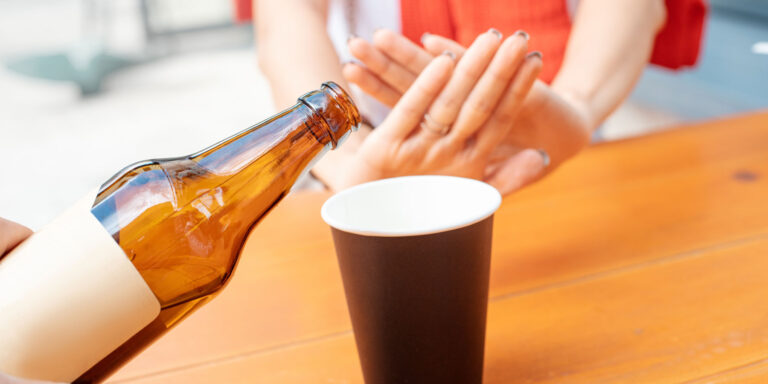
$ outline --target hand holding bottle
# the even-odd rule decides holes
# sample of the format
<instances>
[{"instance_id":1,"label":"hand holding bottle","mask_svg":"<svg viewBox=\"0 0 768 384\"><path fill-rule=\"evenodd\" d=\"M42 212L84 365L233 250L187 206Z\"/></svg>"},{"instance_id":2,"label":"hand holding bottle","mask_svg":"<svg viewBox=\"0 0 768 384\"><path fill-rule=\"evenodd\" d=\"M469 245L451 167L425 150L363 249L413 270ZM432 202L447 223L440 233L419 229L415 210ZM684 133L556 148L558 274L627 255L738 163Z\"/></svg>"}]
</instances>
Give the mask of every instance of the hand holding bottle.
<instances>
[{"instance_id":1,"label":"hand holding bottle","mask_svg":"<svg viewBox=\"0 0 768 384\"><path fill-rule=\"evenodd\" d=\"M520 148L513 155L502 158L494 155L495 149L511 128L507 121L514 115L533 84L541 68L541 57L526 55L527 46L524 39L508 39L503 42L498 32L490 31L479 36L457 64L451 51L423 61L423 71L417 76L386 60L383 54L360 39L353 38L350 42L364 56L366 64L396 88L379 88L381 98L392 103L394 108L382 124L370 133L361 144L346 184L351 185L371 180L396 176L422 174L443 174L468 177L486 181L504 193L508 193L536 179L545 168L545 160L537 150ZM345 67L345 75L366 90L365 68L350 64Z\"/></svg>"}]
</instances>

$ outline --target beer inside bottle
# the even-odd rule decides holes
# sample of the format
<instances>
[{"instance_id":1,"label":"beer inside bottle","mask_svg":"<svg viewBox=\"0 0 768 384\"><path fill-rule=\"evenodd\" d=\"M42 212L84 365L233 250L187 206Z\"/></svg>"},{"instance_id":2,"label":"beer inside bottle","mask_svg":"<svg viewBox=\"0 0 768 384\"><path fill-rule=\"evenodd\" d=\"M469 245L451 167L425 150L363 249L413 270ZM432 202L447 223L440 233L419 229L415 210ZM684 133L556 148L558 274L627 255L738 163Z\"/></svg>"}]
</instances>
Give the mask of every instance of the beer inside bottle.
<instances>
[{"instance_id":1,"label":"beer inside bottle","mask_svg":"<svg viewBox=\"0 0 768 384\"><path fill-rule=\"evenodd\" d=\"M346 93L337 84L328 82L319 90L304 94L296 105L254 126L204 150L190 156L141 162L129 166L104 184L98 194L91 211L117 242L159 301L161 308L159 316L141 331L78 378L75 383L100 382L190 313L208 301L224 287L235 268L241 248L249 231L290 189L299 176L326 150L336 148L360 122L358 111Z\"/></svg>"}]
</instances>

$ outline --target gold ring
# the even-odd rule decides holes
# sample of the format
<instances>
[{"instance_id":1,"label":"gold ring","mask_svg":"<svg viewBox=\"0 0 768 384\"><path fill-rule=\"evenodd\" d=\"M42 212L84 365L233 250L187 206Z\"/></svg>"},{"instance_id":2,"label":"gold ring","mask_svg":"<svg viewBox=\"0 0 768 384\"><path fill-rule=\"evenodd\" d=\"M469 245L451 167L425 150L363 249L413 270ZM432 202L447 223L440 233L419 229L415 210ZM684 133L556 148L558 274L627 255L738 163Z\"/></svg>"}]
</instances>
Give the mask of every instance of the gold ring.
<instances>
[{"instance_id":1,"label":"gold ring","mask_svg":"<svg viewBox=\"0 0 768 384\"><path fill-rule=\"evenodd\" d=\"M421 128L435 134L442 136L446 135L450 130L450 125L438 123L427 113L424 116L420 124Z\"/></svg>"}]
</instances>

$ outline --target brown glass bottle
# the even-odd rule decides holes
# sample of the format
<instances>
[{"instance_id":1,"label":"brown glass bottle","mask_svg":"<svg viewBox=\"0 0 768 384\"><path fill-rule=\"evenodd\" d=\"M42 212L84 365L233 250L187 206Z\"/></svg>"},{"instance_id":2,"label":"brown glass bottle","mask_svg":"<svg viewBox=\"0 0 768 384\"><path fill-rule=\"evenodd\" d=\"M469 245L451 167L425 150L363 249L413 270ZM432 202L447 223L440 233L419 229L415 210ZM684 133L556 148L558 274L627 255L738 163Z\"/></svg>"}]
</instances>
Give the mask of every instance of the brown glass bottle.
<instances>
[{"instance_id":1,"label":"brown glass bottle","mask_svg":"<svg viewBox=\"0 0 768 384\"><path fill-rule=\"evenodd\" d=\"M161 310L159 316L141 331L77 379L76 383L100 382L189 314L209 300L224 287L235 268L242 245L249 231L290 189L296 180L325 150L335 148L360 122L358 111L346 93L336 84L328 82L319 90L304 94L296 105L238 134L196 154L183 157L140 162L127 167L102 186L91 211L118 243L160 302Z\"/></svg>"}]
</instances>

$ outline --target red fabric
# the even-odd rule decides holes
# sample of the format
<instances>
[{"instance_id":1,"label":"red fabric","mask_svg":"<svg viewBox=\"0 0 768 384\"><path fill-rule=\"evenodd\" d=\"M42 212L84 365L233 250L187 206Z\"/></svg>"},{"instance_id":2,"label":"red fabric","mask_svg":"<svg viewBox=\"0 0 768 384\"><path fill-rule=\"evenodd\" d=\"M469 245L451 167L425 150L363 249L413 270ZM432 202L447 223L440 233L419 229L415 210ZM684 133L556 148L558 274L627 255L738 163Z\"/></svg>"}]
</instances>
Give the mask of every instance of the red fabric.
<instances>
[{"instance_id":1,"label":"red fabric","mask_svg":"<svg viewBox=\"0 0 768 384\"><path fill-rule=\"evenodd\" d=\"M526 30L531 36L530 49L542 51L545 60L540 78L548 83L552 80L561 66L571 26L565 0L399 0L401 4L401 17L402 33L413 41L418 42L425 31L454 39L464 45L469 45L477 35L492 27L499 29L505 36L519 29ZM707 7L704 0L665 0L667 9L667 22L656 38L650 63L674 69L695 65L699 56L700 47ZM236 22L249 22L252 18L252 0L233 0L234 18Z\"/></svg>"},{"instance_id":2,"label":"red fabric","mask_svg":"<svg viewBox=\"0 0 768 384\"><path fill-rule=\"evenodd\" d=\"M529 0L401 0L401 17L402 33L417 43L423 33L429 32L453 39L466 46L470 45L477 35L493 27L498 28L506 37L519 29L527 31L531 36L530 49L541 51L545 59L540 77L548 82L554 77L562 62L571 25L565 1L561 0L548 1L540 0L534 3ZM512 8L517 12L509 12Z\"/></svg>"},{"instance_id":3,"label":"red fabric","mask_svg":"<svg viewBox=\"0 0 768 384\"><path fill-rule=\"evenodd\" d=\"M565 0L400 0L402 33L413 41L418 42L423 33L428 32L451 38L466 46L479 34L491 27L499 29L506 36L519 29L525 30L532 36L529 49L542 51L544 59L544 65L540 78L549 83L558 72L564 57L571 24ZM668 18L665 26L656 38L651 63L674 69L696 64L707 9L704 0L666 0Z\"/></svg>"},{"instance_id":4,"label":"red fabric","mask_svg":"<svg viewBox=\"0 0 768 384\"><path fill-rule=\"evenodd\" d=\"M656 38L651 59L651 63L673 69L677 69L687 66L692 66L696 64L699 56L700 48L707 11L707 6L704 0L666 0L667 14L667 21L665 26L659 33Z\"/></svg>"},{"instance_id":5,"label":"red fabric","mask_svg":"<svg viewBox=\"0 0 768 384\"><path fill-rule=\"evenodd\" d=\"M234 13L233 18L236 23L243 23L250 22L253 17L253 0L232 0L233 4L233 9Z\"/></svg>"}]
</instances>

